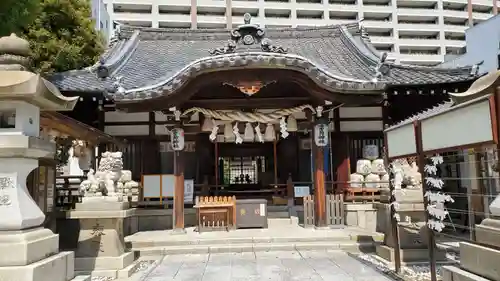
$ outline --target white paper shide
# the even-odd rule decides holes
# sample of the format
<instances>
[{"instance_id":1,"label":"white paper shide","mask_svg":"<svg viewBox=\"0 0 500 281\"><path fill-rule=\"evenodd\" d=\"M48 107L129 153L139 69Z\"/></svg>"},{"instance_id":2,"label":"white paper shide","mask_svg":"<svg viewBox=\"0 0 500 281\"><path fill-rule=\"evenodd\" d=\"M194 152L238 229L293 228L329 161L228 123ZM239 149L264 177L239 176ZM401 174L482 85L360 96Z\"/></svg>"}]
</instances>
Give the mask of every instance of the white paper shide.
<instances>
[{"instance_id":1,"label":"white paper shide","mask_svg":"<svg viewBox=\"0 0 500 281\"><path fill-rule=\"evenodd\" d=\"M427 207L427 211L430 217L427 223L428 227L433 230L440 232L444 229L445 226L443 222L448 213L445 208L445 202L454 202L453 198L447 194L441 191L444 185L444 181L438 177L438 173L439 165L443 163L443 157L439 155L435 155L429 159L430 163L424 166L424 170L426 174L425 180L428 188L428 190L425 194L428 203Z\"/></svg>"}]
</instances>

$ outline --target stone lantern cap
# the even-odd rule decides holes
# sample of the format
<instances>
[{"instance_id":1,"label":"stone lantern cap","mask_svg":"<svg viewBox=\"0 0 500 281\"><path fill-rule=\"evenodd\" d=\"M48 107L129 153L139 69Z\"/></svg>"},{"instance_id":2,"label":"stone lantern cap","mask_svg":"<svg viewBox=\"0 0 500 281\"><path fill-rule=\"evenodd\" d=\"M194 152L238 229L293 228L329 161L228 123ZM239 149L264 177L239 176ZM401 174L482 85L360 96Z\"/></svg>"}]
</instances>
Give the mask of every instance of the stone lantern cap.
<instances>
[{"instance_id":1,"label":"stone lantern cap","mask_svg":"<svg viewBox=\"0 0 500 281\"><path fill-rule=\"evenodd\" d=\"M24 39L18 37L14 34L0 38L0 102L9 101L23 101L38 107L42 110L49 111L72 111L79 97L66 97L60 93L56 86L38 74L28 71L30 49L29 42Z\"/></svg>"}]
</instances>

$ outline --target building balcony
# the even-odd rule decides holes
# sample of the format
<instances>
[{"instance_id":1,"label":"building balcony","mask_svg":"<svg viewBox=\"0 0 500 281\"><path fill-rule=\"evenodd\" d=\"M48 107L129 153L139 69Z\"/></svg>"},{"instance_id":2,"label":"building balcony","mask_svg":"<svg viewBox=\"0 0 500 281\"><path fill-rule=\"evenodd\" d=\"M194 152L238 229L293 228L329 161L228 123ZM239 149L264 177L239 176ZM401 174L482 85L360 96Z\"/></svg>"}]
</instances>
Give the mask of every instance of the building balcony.
<instances>
[{"instance_id":1,"label":"building balcony","mask_svg":"<svg viewBox=\"0 0 500 281\"><path fill-rule=\"evenodd\" d=\"M445 40L444 42L445 46L450 47L457 48L461 48L465 46L466 44L465 40Z\"/></svg>"},{"instance_id":2,"label":"building balcony","mask_svg":"<svg viewBox=\"0 0 500 281\"><path fill-rule=\"evenodd\" d=\"M406 39L397 39L397 42L399 46L416 47L440 47L441 45L441 41L437 39L419 39L421 38L408 39L404 38Z\"/></svg>"},{"instance_id":3,"label":"building balcony","mask_svg":"<svg viewBox=\"0 0 500 281\"><path fill-rule=\"evenodd\" d=\"M147 20L151 21L152 19L152 14L150 13L138 13L118 12L120 13L115 12L114 15L114 20L121 21L143 21Z\"/></svg>"},{"instance_id":4,"label":"building balcony","mask_svg":"<svg viewBox=\"0 0 500 281\"><path fill-rule=\"evenodd\" d=\"M187 14L188 15L182 14L159 14L158 17L157 16L159 22L170 22L187 23L191 24L191 15Z\"/></svg>"},{"instance_id":5,"label":"building balcony","mask_svg":"<svg viewBox=\"0 0 500 281\"><path fill-rule=\"evenodd\" d=\"M327 9L330 11L355 12L357 13L359 9L358 9L357 5L345 4L328 4Z\"/></svg>"},{"instance_id":6,"label":"building balcony","mask_svg":"<svg viewBox=\"0 0 500 281\"><path fill-rule=\"evenodd\" d=\"M294 6L296 10L307 10L320 11L324 11L324 5L321 3L301 3L297 2Z\"/></svg>"},{"instance_id":7,"label":"building balcony","mask_svg":"<svg viewBox=\"0 0 500 281\"><path fill-rule=\"evenodd\" d=\"M398 8L397 11L397 15L400 16L406 16L427 18L432 17L438 17L441 13L441 11L437 9L433 9L413 8Z\"/></svg>"},{"instance_id":8,"label":"building balcony","mask_svg":"<svg viewBox=\"0 0 500 281\"><path fill-rule=\"evenodd\" d=\"M363 26L367 28L386 29L391 29L396 25L391 21L380 21L368 20L364 20L363 22Z\"/></svg>"},{"instance_id":9,"label":"building balcony","mask_svg":"<svg viewBox=\"0 0 500 281\"><path fill-rule=\"evenodd\" d=\"M370 38L371 42L375 45L391 45L395 42L395 38L392 36L370 36Z\"/></svg>"},{"instance_id":10,"label":"building balcony","mask_svg":"<svg viewBox=\"0 0 500 281\"><path fill-rule=\"evenodd\" d=\"M437 24L428 24L422 23L424 24L414 23L398 23L397 25L397 29L399 30L411 32L412 31L434 31L438 32L441 30L439 25Z\"/></svg>"}]
</instances>

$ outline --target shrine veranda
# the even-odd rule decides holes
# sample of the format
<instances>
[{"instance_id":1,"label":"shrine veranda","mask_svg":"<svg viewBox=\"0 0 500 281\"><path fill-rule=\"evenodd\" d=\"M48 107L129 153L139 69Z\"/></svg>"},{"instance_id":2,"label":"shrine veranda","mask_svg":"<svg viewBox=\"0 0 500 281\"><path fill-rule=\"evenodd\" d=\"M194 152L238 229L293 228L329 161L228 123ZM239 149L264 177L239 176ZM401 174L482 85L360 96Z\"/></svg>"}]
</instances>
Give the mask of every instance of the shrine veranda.
<instances>
[{"instance_id":1,"label":"shrine veranda","mask_svg":"<svg viewBox=\"0 0 500 281\"><path fill-rule=\"evenodd\" d=\"M384 128L448 100L448 92L464 92L478 76L477 65L452 69L395 64L374 49L361 23L333 26L302 28L264 29L247 17L244 24L232 30L192 30L121 27L116 39L99 63L87 69L56 74L49 78L66 96L79 96L80 100L69 116L97 128L114 137L126 139L123 155L124 168L131 170L133 179L143 184L145 176L172 175L178 196L185 180L194 181L194 195L217 195L264 199L271 205L302 204L294 193L302 189L287 188L287 182L292 182L294 187L309 187L301 190L314 196L320 212L320 224L324 224L324 194L344 192L349 186L351 174L355 172L357 161L364 158L363 151L371 151L376 159L383 159ZM172 147L172 132L184 135L179 147ZM170 195L143 199L150 202L172 202ZM101 144L98 151L117 151L117 146Z\"/></svg>"}]
</instances>

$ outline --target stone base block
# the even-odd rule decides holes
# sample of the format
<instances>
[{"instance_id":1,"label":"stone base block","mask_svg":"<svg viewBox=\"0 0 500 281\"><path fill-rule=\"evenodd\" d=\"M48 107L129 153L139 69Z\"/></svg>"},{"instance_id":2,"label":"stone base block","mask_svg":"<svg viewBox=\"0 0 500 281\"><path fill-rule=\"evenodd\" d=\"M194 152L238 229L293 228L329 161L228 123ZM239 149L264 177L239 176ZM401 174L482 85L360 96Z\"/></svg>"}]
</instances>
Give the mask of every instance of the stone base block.
<instances>
[{"instance_id":1,"label":"stone base block","mask_svg":"<svg viewBox=\"0 0 500 281\"><path fill-rule=\"evenodd\" d=\"M481 224L474 226L476 227L475 231L476 239L477 241L481 241L481 243L489 245L496 247L500 247L500 220L487 218L482 221Z\"/></svg>"},{"instance_id":2,"label":"stone base block","mask_svg":"<svg viewBox=\"0 0 500 281\"><path fill-rule=\"evenodd\" d=\"M0 267L0 280L13 281L68 281L74 278L74 252L62 252L31 264L23 266L4 266Z\"/></svg>"},{"instance_id":3,"label":"stone base block","mask_svg":"<svg viewBox=\"0 0 500 281\"><path fill-rule=\"evenodd\" d=\"M460 261L462 269L495 281L500 281L500 250L498 250L469 243L462 242L460 245Z\"/></svg>"},{"instance_id":4,"label":"stone base block","mask_svg":"<svg viewBox=\"0 0 500 281\"><path fill-rule=\"evenodd\" d=\"M0 258L0 267L9 266L25 266L41 260L48 256L54 255L59 252L59 239L58 235L53 233L50 229L40 228L17 231L0 231Z\"/></svg>"},{"instance_id":5,"label":"stone base block","mask_svg":"<svg viewBox=\"0 0 500 281\"><path fill-rule=\"evenodd\" d=\"M401 261L404 263L429 261L429 254L428 249L401 249L400 253L401 255ZM380 257L392 263L396 260L394 256L395 252L394 248L390 247L386 245L376 245L376 254ZM446 253L437 249L436 250L436 260L440 261L441 260L446 260Z\"/></svg>"},{"instance_id":6,"label":"stone base block","mask_svg":"<svg viewBox=\"0 0 500 281\"><path fill-rule=\"evenodd\" d=\"M490 280L474 274L454 266L444 266L442 269L442 281L490 281Z\"/></svg>"},{"instance_id":7,"label":"stone base block","mask_svg":"<svg viewBox=\"0 0 500 281\"><path fill-rule=\"evenodd\" d=\"M75 271L79 274L88 274L94 276L101 276L117 278L120 277L120 278L129 277L128 273L133 271L126 268L132 267L135 259L134 253L130 252L117 257L77 257L75 260Z\"/></svg>"},{"instance_id":8,"label":"stone base block","mask_svg":"<svg viewBox=\"0 0 500 281\"><path fill-rule=\"evenodd\" d=\"M79 203L75 204L75 211L105 211L124 210L128 209L130 206L129 202L115 202L102 199L99 197L95 198L91 197L85 197L81 199L83 203Z\"/></svg>"}]
</instances>

